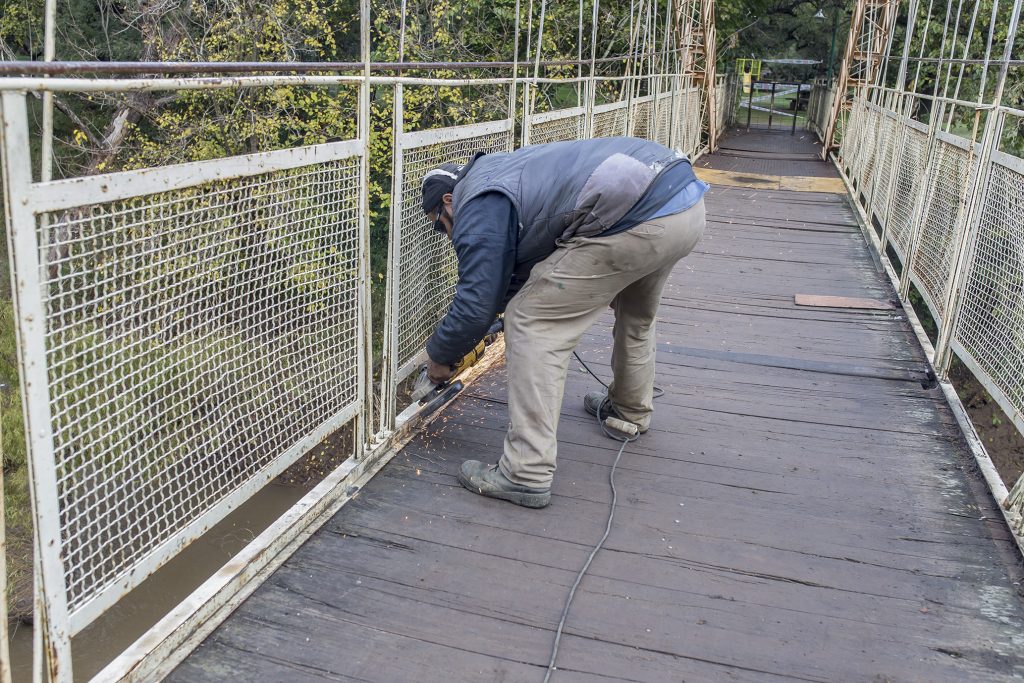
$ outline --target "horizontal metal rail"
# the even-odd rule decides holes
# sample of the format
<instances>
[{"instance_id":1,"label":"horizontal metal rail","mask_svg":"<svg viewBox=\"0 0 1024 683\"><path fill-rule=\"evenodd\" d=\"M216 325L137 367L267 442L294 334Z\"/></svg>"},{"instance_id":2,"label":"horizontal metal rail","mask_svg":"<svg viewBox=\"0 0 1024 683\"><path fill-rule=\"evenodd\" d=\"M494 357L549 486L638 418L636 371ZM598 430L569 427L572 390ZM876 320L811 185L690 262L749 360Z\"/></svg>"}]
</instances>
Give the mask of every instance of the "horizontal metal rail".
<instances>
[{"instance_id":1,"label":"horizontal metal rail","mask_svg":"<svg viewBox=\"0 0 1024 683\"><path fill-rule=\"evenodd\" d=\"M366 79L370 85L440 86L455 87L490 85L508 85L513 83L554 84L585 83L595 78L610 81L633 81L651 78L669 78L671 74L600 77L526 78L499 77L493 78L432 78L341 75L307 76L291 75L185 78L109 79L41 78L0 78L0 91L39 92L73 92L86 93L109 92L148 92L284 86L334 86L360 84Z\"/></svg>"},{"instance_id":2,"label":"horizontal metal rail","mask_svg":"<svg viewBox=\"0 0 1024 683\"><path fill-rule=\"evenodd\" d=\"M0 61L0 76L15 75L125 74L169 75L176 74L225 73L259 73L362 72L365 66L362 62L102 62L77 61ZM462 71L484 69L531 69L535 67L533 63L501 61L451 62L370 62L370 71L441 70ZM592 63L599 64L620 63L628 60L667 56L681 53L686 48L676 48L671 50L645 53L637 55L624 55L595 58ZM585 66L591 64L591 60L541 60L539 67Z\"/></svg>"}]
</instances>

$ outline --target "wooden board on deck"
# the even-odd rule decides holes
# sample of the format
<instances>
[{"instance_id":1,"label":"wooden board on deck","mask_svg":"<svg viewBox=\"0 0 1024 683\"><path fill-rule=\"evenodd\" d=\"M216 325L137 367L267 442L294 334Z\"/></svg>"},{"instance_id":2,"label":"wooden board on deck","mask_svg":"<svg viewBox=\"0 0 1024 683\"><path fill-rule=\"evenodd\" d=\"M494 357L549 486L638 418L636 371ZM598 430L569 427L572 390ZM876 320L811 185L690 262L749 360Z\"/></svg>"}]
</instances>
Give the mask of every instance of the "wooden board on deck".
<instances>
[{"instance_id":1,"label":"wooden board on deck","mask_svg":"<svg viewBox=\"0 0 1024 683\"><path fill-rule=\"evenodd\" d=\"M837 308L874 310L892 310L896 307L891 301L867 298L804 294L794 294L794 301L798 306Z\"/></svg>"}]
</instances>

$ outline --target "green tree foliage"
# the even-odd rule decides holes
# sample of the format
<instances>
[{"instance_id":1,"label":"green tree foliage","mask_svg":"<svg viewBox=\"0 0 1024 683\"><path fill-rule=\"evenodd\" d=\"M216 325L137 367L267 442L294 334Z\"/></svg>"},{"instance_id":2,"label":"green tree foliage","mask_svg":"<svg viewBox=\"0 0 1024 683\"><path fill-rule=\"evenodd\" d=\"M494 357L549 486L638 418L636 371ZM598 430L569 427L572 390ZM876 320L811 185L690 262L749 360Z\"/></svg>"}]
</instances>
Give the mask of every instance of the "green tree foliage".
<instances>
[{"instance_id":1,"label":"green tree foliage","mask_svg":"<svg viewBox=\"0 0 1024 683\"><path fill-rule=\"evenodd\" d=\"M822 62L817 68L765 65L762 78L784 80L808 80L815 76L824 76L832 48L833 26L835 31L834 66L837 73L849 28L849 10L842 0L799 1L787 0L740 0L716 4L717 32L720 38L718 54L720 69L731 71L737 58L774 59L810 59ZM823 18L815 17L820 9Z\"/></svg>"},{"instance_id":2,"label":"green tree foliage","mask_svg":"<svg viewBox=\"0 0 1024 683\"><path fill-rule=\"evenodd\" d=\"M357 85L324 87L299 86L202 91L60 94L56 96L54 175L59 178L158 166L350 139L356 136ZM156 4L144 0L71 0L59 3L57 21L57 59L82 61L303 62L357 61L359 57L359 6L357 0L173 0ZM516 18L514 0L460 2L443 0L408 3L405 61L487 61L512 59ZM19 391L3 392L2 419L13 601L12 614L26 619L31 612L31 531ZM392 137L392 87L380 86L373 93L371 124L371 248L377 329L383 312ZM406 88L405 127L411 130L507 117L508 87L484 86L459 88L431 87ZM6 60L37 60L43 57L43 3L36 0L9 0L0 7L0 52ZM140 362L159 370L153 381L172 389L187 380L185 347L199 331L182 328L144 347ZM553 2L546 17L543 58L568 59L577 55L577 5ZM396 0L375 0L373 12L373 60L398 61L401 4ZM175 278L229 279L236 263L181 261L136 274L136 278L163 282L166 290L175 291ZM0 319L0 381L18 387L12 308L9 300ZM116 355L126 353L87 321L61 330L70 348L95 347ZM310 273L295 270L267 275L281 298L313 301ZM225 328L217 348L229 368L259 361L258 347L230 336L238 333ZM88 371L69 373L73 385L62 389L81 404L99 408ZM165 472L167 461L188 457L182 444L169 443L154 461L140 464L146 471ZM114 442L145 438L124 424L125 433L112 432L93 446L110 458ZM602 26L623 27L622 7L602 11ZM493 74L437 69L414 74L444 77ZM37 99L29 103L36 143L39 137L40 105ZM87 434L94 424L76 418L67 433ZM523 35L519 52L525 60L527 2L519 12ZM262 231L250 231L248 249L264 249ZM182 413L180 419L205 430L202 414ZM316 261L334 269L330 245ZM204 389L210 397L225 390L212 384ZM93 457L82 451L72 463ZM243 250L234 255L243 261L249 252ZM298 330L295 343L307 343ZM117 391L124 401L130 390Z\"/></svg>"}]
</instances>

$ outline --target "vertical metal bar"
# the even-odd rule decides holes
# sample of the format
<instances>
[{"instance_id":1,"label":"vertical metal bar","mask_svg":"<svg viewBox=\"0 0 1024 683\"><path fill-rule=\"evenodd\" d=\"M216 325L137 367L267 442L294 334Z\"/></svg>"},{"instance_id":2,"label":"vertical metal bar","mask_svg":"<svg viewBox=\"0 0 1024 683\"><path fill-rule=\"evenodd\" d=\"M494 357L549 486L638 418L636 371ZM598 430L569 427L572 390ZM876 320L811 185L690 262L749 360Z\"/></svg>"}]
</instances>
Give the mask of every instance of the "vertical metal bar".
<instances>
[{"instance_id":1,"label":"vertical metal bar","mask_svg":"<svg viewBox=\"0 0 1024 683\"><path fill-rule=\"evenodd\" d=\"M620 100L625 98L626 88L631 88L631 83L629 79L632 72L632 63L634 47L634 17L636 0L630 0L630 8L628 34L629 39L624 74L624 78L622 82L622 90L620 90ZM628 135L629 131L628 124L628 110L627 113L627 125L626 134Z\"/></svg>"},{"instance_id":2,"label":"vertical metal bar","mask_svg":"<svg viewBox=\"0 0 1024 683\"><path fill-rule=\"evenodd\" d=\"M673 74L671 81L671 94L669 135L668 146L674 149L682 149L682 145L678 139L678 132L676 122L679 115L678 107L679 103L680 84L679 82L680 78L678 74Z\"/></svg>"},{"instance_id":3,"label":"vertical metal bar","mask_svg":"<svg viewBox=\"0 0 1024 683\"><path fill-rule=\"evenodd\" d=\"M72 676L69 617L59 524L60 516L46 352L46 322L39 259L40 252L34 216L31 205L31 168L26 97L24 93L7 91L0 94L0 114L3 130L3 174L8 237L12 259L11 271L23 405L33 515L40 561L37 565L39 592L36 596L37 606L46 630L46 667L51 681L55 683L71 682Z\"/></svg>"},{"instance_id":4,"label":"vertical metal bar","mask_svg":"<svg viewBox=\"0 0 1024 683\"><path fill-rule=\"evenodd\" d=\"M979 88L978 103L983 102L988 72L989 68L995 29L997 22L999 0L993 0L989 31L986 44L986 49ZM1019 15L1019 9L1015 14L1015 16ZM1014 29L1014 39L1016 31Z\"/></svg>"},{"instance_id":5,"label":"vertical metal bar","mask_svg":"<svg viewBox=\"0 0 1024 683\"><path fill-rule=\"evenodd\" d=\"M394 422L397 411L397 394L394 378L397 372L397 302L400 284L397 280L400 274L399 259L400 239L395 239L400 232L402 209L402 170L401 139L404 129L404 91L401 83L395 83L393 91L392 132L392 178L388 249L382 348L382 361L380 391L380 417L379 428L382 436L394 430ZM405 0L401 0L400 35L398 59L399 63L404 62L407 5Z\"/></svg>"},{"instance_id":6,"label":"vertical metal bar","mask_svg":"<svg viewBox=\"0 0 1024 683\"><path fill-rule=\"evenodd\" d=\"M750 83L749 87L748 96L748 113L746 127L747 132L749 132L751 123L752 102L752 98L755 87L756 81Z\"/></svg>"},{"instance_id":7,"label":"vertical metal bar","mask_svg":"<svg viewBox=\"0 0 1024 683\"><path fill-rule=\"evenodd\" d=\"M539 77L539 67L543 47L542 43L544 34L544 26L546 14L546 0L541 0L541 11L538 30L538 35L535 55L534 76L534 85Z\"/></svg>"},{"instance_id":8,"label":"vertical metal bar","mask_svg":"<svg viewBox=\"0 0 1024 683\"><path fill-rule=\"evenodd\" d=\"M954 29L951 41L950 51L949 55L950 61L947 67L947 72L943 87L943 98L946 98L948 94L948 89L953 67L953 61L957 44L957 39L959 34L960 22L960 17L963 7L963 0L958 0L958 4L956 14L956 20L954 24ZM975 2L975 12L980 3ZM951 106L951 117L954 108ZM938 72L935 79L938 80ZM941 71L941 66L938 70Z\"/></svg>"},{"instance_id":9,"label":"vertical metal bar","mask_svg":"<svg viewBox=\"0 0 1024 683\"><path fill-rule=\"evenodd\" d=\"M528 78L523 82L523 117L521 141L522 146L530 145L532 132L532 101L533 95L531 91L531 84Z\"/></svg>"},{"instance_id":10,"label":"vertical metal bar","mask_svg":"<svg viewBox=\"0 0 1024 683\"><path fill-rule=\"evenodd\" d=\"M650 39L651 45L650 50L651 54L649 72L651 74L650 79L649 94L653 95L650 110L649 138L658 143L661 83L661 76L654 75L661 72L656 66L658 48L657 43L657 16L658 4L652 0L653 16L649 23Z\"/></svg>"},{"instance_id":11,"label":"vertical metal bar","mask_svg":"<svg viewBox=\"0 0 1024 683\"><path fill-rule=\"evenodd\" d=\"M590 65L589 74L589 90L587 100L585 116L585 130L584 134L587 139L593 138L594 120L594 108L596 104L596 91L597 87L596 72L597 28L599 20L599 0L593 0L592 5L592 20L591 43Z\"/></svg>"},{"instance_id":12,"label":"vertical metal bar","mask_svg":"<svg viewBox=\"0 0 1024 683\"><path fill-rule=\"evenodd\" d=\"M510 122L514 147L515 124L515 120L517 108L516 98L518 90L518 84L517 80L518 76L519 60L520 18L520 0L516 0L515 12L513 58L512 79L510 85L510 89L508 115Z\"/></svg>"},{"instance_id":13,"label":"vertical metal bar","mask_svg":"<svg viewBox=\"0 0 1024 683\"><path fill-rule=\"evenodd\" d=\"M915 29L918 6L918 0L910 0L904 45L896 80L896 90L893 97L892 110L896 115L897 129L894 149L898 152L905 149L910 123L910 115L913 104L913 96L908 96L906 89L906 77L908 68L909 56ZM882 220L882 228L880 239L881 257L885 257L895 189L898 181L899 163L895 163L891 172L887 192L889 198Z\"/></svg>"},{"instance_id":14,"label":"vertical metal bar","mask_svg":"<svg viewBox=\"0 0 1024 683\"><path fill-rule=\"evenodd\" d=\"M52 177L53 122L54 94L50 92L44 92L42 98L43 109L42 118L42 127L40 177L42 181L49 181ZM44 61L53 61L55 57L55 38L56 0L45 0L44 39Z\"/></svg>"},{"instance_id":15,"label":"vertical metal bar","mask_svg":"<svg viewBox=\"0 0 1024 683\"><path fill-rule=\"evenodd\" d=\"M368 186L370 178L370 56L371 52L370 37L371 16L370 0L360 0L360 32L361 60L363 64L363 79L360 84L359 99L358 131L361 144L361 176L359 204L361 208L360 226L359 292L363 330L359 337L359 378L358 399L362 407L357 423L356 453L358 457L370 442L373 422L372 377L372 319L370 269L370 235Z\"/></svg>"},{"instance_id":16,"label":"vertical metal bar","mask_svg":"<svg viewBox=\"0 0 1024 683\"><path fill-rule=\"evenodd\" d=\"M648 39L649 63L648 72L651 77L649 81L648 94L651 94L652 90L656 93L660 85L654 77L656 70L655 66L657 49L657 17L658 5L654 0L650 0L647 19L648 23ZM653 115L657 100L655 95L654 104L651 109Z\"/></svg>"},{"instance_id":17,"label":"vertical metal bar","mask_svg":"<svg viewBox=\"0 0 1024 683\"><path fill-rule=\"evenodd\" d=\"M541 58L546 10L546 0L542 0L536 47L533 81L524 83L524 112L523 141L524 145L530 144L530 138L532 134L532 118L535 107L537 94L539 87L537 80L539 76L539 66Z\"/></svg>"},{"instance_id":18,"label":"vertical metal bar","mask_svg":"<svg viewBox=\"0 0 1024 683\"><path fill-rule=\"evenodd\" d=\"M584 104L584 89L585 85L583 79L583 62L582 58L583 54L583 29L584 7L584 0L579 0L578 24L577 75L578 80L576 84L577 94L577 107L582 107Z\"/></svg>"},{"instance_id":19,"label":"vertical metal bar","mask_svg":"<svg viewBox=\"0 0 1024 683\"><path fill-rule=\"evenodd\" d=\"M796 122L799 109L800 101L800 97L802 90L802 83L798 84L798 88L795 101L794 100L793 116L791 128L791 135L795 134L796 126Z\"/></svg>"},{"instance_id":20,"label":"vertical metal bar","mask_svg":"<svg viewBox=\"0 0 1024 683\"><path fill-rule=\"evenodd\" d=\"M934 0L929 0L929 2L925 17L925 24L922 36L915 73L913 81L913 88L916 92L916 85L919 81L921 68L924 62L923 59L931 22L931 15L934 4Z\"/></svg>"},{"instance_id":21,"label":"vertical metal bar","mask_svg":"<svg viewBox=\"0 0 1024 683\"><path fill-rule=\"evenodd\" d=\"M387 266L387 273L383 343L381 390L381 412L380 429L383 434L394 430L397 411L397 391L395 379L397 374L398 332L398 311L401 282L400 256L403 201L403 153L401 141L404 130L404 95L402 83L394 85L392 175Z\"/></svg>"},{"instance_id":22,"label":"vertical metal bar","mask_svg":"<svg viewBox=\"0 0 1024 683\"><path fill-rule=\"evenodd\" d=\"M962 55L962 59L966 60L969 56L976 26L976 22L981 3L975 1L970 22L969 28ZM962 78L965 70L966 63L962 62L959 66L957 80L952 99L958 99L962 82ZM953 109L951 109L949 118L946 127L947 131L951 129L953 122Z\"/></svg>"},{"instance_id":23,"label":"vertical metal bar","mask_svg":"<svg viewBox=\"0 0 1024 683\"><path fill-rule=\"evenodd\" d=\"M768 116L768 128L770 131L772 124L777 83L773 80L771 89L770 102Z\"/></svg>"},{"instance_id":24,"label":"vertical metal bar","mask_svg":"<svg viewBox=\"0 0 1024 683\"><path fill-rule=\"evenodd\" d=\"M528 10L527 40L525 57L526 71L526 77L523 83L523 99L522 103L523 113L521 136L521 145L524 146L528 143L527 127L528 129L528 119L529 77L529 66L532 56L532 24L534 1L530 0Z\"/></svg>"},{"instance_id":25,"label":"vertical metal bar","mask_svg":"<svg viewBox=\"0 0 1024 683\"><path fill-rule=\"evenodd\" d=\"M714 0L703 0L701 4L701 21L705 62L704 66L705 70L704 79L705 87L710 88L706 91L708 106L708 128L709 152L715 152L718 146L719 131L716 118L717 114L717 93L715 89L717 56L714 11Z\"/></svg>"}]
</instances>

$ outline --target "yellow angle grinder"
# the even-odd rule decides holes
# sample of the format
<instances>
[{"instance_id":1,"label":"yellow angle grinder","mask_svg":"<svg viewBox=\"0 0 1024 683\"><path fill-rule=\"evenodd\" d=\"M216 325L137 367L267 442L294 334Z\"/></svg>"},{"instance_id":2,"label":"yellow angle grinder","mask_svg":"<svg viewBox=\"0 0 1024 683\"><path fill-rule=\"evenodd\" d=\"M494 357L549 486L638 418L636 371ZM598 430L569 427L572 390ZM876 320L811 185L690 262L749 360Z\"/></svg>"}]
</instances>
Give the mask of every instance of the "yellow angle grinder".
<instances>
[{"instance_id":1,"label":"yellow angle grinder","mask_svg":"<svg viewBox=\"0 0 1024 683\"><path fill-rule=\"evenodd\" d=\"M476 364L484 356L487 347L496 340L498 335L503 331L503 320L499 318L493 323L484 339L480 340L477 345L456 363L449 367L455 372L447 381L440 383L434 383L427 375L427 370L425 364L413 385L411 396L413 403L418 402L423 408L418 412L421 416L432 412L449 401L463 388L463 383L456 378L466 370Z\"/></svg>"}]
</instances>

